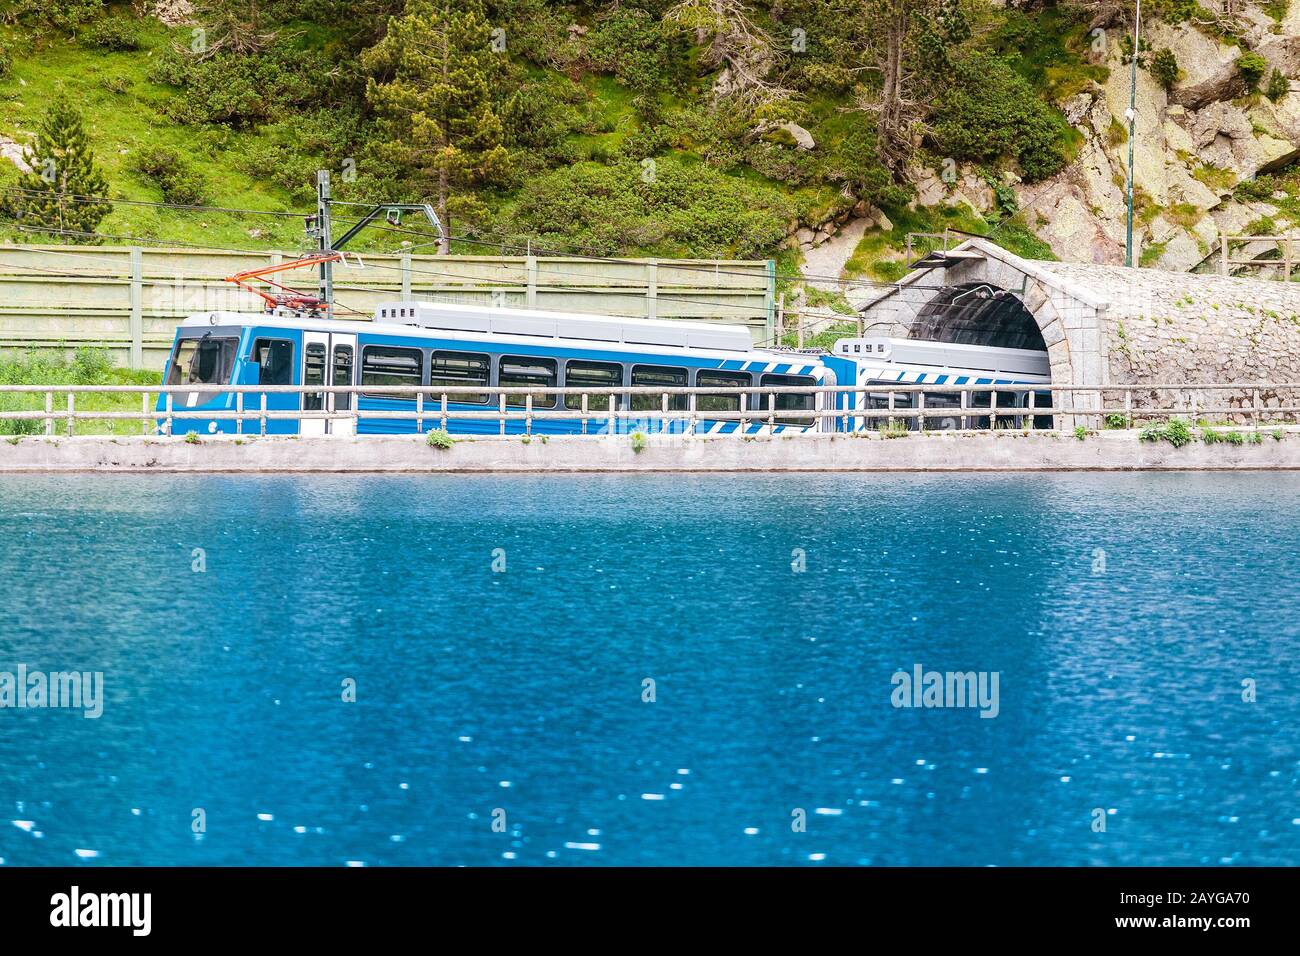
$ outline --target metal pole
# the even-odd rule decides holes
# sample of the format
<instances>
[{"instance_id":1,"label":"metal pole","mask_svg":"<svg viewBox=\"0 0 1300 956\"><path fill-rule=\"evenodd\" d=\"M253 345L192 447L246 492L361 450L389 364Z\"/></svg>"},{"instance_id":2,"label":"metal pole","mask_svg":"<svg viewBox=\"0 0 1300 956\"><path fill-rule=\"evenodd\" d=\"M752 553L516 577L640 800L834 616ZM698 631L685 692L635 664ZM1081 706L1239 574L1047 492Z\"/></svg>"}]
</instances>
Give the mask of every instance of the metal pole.
<instances>
[{"instance_id":1,"label":"metal pole","mask_svg":"<svg viewBox=\"0 0 1300 956\"><path fill-rule=\"evenodd\" d=\"M1136 86L1137 66L1140 47L1140 0L1136 0L1134 39L1132 54L1130 105L1126 113L1129 125L1126 240L1125 265L1131 267L1133 263L1134 151L1136 108Z\"/></svg>"},{"instance_id":2,"label":"metal pole","mask_svg":"<svg viewBox=\"0 0 1300 956\"><path fill-rule=\"evenodd\" d=\"M318 251L324 254L333 251L330 218L330 174L328 170L318 170L317 177L318 199L317 217ZM333 294L332 261L321 262L319 268L320 272L318 296L324 304L326 315L333 316Z\"/></svg>"}]
</instances>

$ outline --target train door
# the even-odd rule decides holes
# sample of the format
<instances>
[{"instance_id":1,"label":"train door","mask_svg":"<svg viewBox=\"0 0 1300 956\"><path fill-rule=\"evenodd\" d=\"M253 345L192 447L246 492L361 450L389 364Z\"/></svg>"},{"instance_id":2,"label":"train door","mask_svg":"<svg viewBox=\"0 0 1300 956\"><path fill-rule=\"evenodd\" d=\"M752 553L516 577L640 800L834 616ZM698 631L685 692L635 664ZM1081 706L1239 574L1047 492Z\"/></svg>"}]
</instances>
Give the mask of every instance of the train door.
<instances>
[{"instance_id":1,"label":"train door","mask_svg":"<svg viewBox=\"0 0 1300 956\"><path fill-rule=\"evenodd\" d=\"M302 380L305 386L337 386L354 384L353 374L355 361L356 334L307 331L304 335ZM303 411L347 412L351 410L355 396L347 393L303 392ZM351 418L338 419L304 418L301 423L300 435L321 435L326 434L353 435L353 422Z\"/></svg>"}]
</instances>

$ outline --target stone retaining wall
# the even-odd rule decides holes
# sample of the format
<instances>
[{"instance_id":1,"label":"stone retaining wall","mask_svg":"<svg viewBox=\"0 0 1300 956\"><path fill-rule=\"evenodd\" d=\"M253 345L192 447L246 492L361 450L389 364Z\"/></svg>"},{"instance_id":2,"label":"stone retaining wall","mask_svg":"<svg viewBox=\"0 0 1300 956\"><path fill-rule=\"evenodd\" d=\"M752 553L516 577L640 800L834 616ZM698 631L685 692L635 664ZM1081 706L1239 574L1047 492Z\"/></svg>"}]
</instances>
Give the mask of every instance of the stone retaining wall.
<instances>
[{"instance_id":1,"label":"stone retaining wall","mask_svg":"<svg viewBox=\"0 0 1300 956\"><path fill-rule=\"evenodd\" d=\"M970 471L1110 470L1300 470L1300 430L1290 430L1277 439L1267 431L1259 444L1194 443L1177 449L1166 443L1140 442L1135 432L1101 432L1082 439L1058 433L993 432L966 434L911 434L902 438L836 436L729 438L650 437L639 452L629 438L535 437L526 444L520 437L459 439L450 449L433 449L419 436L367 436L362 438L210 437L193 444L182 437L71 438L25 437L0 441L0 473L49 472L209 473L214 472L311 473L639 472Z\"/></svg>"}]
</instances>

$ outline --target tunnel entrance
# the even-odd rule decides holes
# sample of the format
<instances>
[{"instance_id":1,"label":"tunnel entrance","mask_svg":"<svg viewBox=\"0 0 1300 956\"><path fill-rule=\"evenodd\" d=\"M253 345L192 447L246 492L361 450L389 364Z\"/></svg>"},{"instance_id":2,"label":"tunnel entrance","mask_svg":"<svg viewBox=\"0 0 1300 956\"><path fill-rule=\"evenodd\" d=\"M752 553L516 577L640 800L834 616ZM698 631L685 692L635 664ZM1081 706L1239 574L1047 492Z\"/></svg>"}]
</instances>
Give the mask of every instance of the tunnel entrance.
<instances>
[{"instance_id":1,"label":"tunnel entrance","mask_svg":"<svg viewBox=\"0 0 1300 956\"><path fill-rule=\"evenodd\" d=\"M909 338L928 341L1044 351L1048 349L1036 320L1016 294L985 283L975 282L945 287L920 309L911 327Z\"/></svg>"}]
</instances>

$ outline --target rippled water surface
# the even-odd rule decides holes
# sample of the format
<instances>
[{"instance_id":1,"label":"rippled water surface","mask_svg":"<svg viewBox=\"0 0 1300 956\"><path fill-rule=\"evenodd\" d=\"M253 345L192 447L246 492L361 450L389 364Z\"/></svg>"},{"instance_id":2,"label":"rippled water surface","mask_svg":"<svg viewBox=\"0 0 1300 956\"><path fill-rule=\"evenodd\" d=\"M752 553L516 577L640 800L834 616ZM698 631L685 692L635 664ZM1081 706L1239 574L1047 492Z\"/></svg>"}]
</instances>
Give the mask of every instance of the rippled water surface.
<instances>
[{"instance_id":1,"label":"rippled water surface","mask_svg":"<svg viewBox=\"0 0 1300 956\"><path fill-rule=\"evenodd\" d=\"M1055 476L38 477L0 478L0 669L103 671L106 690L101 718L55 709L0 709L0 856L5 864L962 864L1300 864L1299 475L1061 475ZM985 720L972 708L894 708L892 674L924 670L998 672L999 715Z\"/></svg>"}]
</instances>

